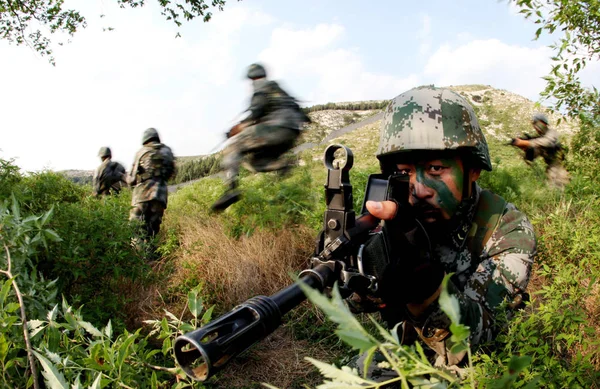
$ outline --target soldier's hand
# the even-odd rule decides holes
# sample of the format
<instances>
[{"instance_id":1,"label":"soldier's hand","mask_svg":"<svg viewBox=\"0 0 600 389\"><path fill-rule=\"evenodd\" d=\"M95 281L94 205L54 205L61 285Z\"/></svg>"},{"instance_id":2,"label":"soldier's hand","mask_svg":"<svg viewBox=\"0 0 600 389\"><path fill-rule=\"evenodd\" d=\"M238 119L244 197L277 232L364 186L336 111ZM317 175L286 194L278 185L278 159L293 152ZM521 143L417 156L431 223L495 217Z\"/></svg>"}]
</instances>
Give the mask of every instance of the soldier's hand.
<instances>
[{"instance_id":1,"label":"soldier's hand","mask_svg":"<svg viewBox=\"0 0 600 389\"><path fill-rule=\"evenodd\" d=\"M395 202L391 201L384 201L380 202L376 201L366 201L366 207L370 214L381 220L390 220L394 218L396 214L398 206Z\"/></svg>"},{"instance_id":2,"label":"soldier's hand","mask_svg":"<svg viewBox=\"0 0 600 389\"><path fill-rule=\"evenodd\" d=\"M513 142L513 145L522 149L526 149L529 145L529 142L525 140L519 138L515 138Z\"/></svg>"},{"instance_id":3,"label":"soldier's hand","mask_svg":"<svg viewBox=\"0 0 600 389\"><path fill-rule=\"evenodd\" d=\"M376 312L383 308L385 305L381 300L381 299L369 296L361 296L356 293L352 293L346 300L346 301L351 312L355 314L360 313L369 313Z\"/></svg>"}]
</instances>

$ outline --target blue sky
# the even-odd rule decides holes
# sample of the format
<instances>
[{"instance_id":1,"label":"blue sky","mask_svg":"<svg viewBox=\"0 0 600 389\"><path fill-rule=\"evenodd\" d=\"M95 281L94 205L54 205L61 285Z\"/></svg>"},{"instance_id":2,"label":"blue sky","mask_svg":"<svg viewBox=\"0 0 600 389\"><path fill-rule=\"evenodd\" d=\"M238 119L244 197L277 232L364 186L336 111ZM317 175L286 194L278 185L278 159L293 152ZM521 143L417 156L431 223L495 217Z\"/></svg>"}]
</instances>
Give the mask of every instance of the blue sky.
<instances>
[{"instance_id":1,"label":"blue sky","mask_svg":"<svg viewBox=\"0 0 600 389\"><path fill-rule=\"evenodd\" d=\"M150 3L143 9L120 9L111 2L88 2L83 10L88 19L88 28L76 34L71 43L55 49L57 66L53 67L27 47L16 47L0 41L0 71L3 76L0 100L0 158L16 157L18 165L26 170L53 169L94 169L98 164L97 151L102 146L111 146L115 159L130 167L145 127L157 127L165 144L172 147L176 155L195 155L208 153L222 140L223 134L246 107L251 89L243 75L248 63L262 61L273 77L306 105L328 102L391 98L415 86L434 83L439 86L480 83L511 91L535 100L545 84L541 78L549 71L551 51L546 47L552 39L532 40L537 26L526 20L505 2L490 0L425 1L417 2L398 1L312 0L245 0L241 2L231 1L206 24L196 20L179 29L163 19L156 5ZM583 79L597 86L600 77L597 64L591 64ZM101 30L108 26L115 28L110 33ZM182 38L174 38L178 30Z\"/></svg>"}]
</instances>

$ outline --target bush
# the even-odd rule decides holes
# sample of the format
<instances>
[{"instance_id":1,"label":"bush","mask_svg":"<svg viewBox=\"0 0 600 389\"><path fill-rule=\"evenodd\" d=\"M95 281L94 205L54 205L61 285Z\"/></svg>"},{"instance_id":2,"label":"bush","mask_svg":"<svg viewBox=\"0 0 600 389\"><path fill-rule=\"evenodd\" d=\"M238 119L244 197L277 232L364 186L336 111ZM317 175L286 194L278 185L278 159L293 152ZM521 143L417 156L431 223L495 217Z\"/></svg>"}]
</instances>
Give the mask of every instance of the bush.
<instances>
[{"instance_id":1,"label":"bush","mask_svg":"<svg viewBox=\"0 0 600 389\"><path fill-rule=\"evenodd\" d=\"M127 317L123 309L125 305L131 298L130 294L135 288L131 284L142 282L144 274L150 270L144 261L142 254L132 245L131 240L138 231L138 226L130 223L128 219L129 203L130 199L125 193L118 196L104 197L99 200L92 197L84 198L80 203L65 203L56 205L56 214L50 226L64 239L50 246L48 255L39 261L48 277L57 278L60 291L66 295L75 305L84 304L83 312L88 319L95 323L102 323L111 318L119 324Z\"/></svg>"},{"instance_id":2,"label":"bush","mask_svg":"<svg viewBox=\"0 0 600 389\"><path fill-rule=\"evenodd\" d=\"M194 180L218 173L221 169L220 165L222 157L220 154L214 154L197 159L180 161L177 161L177 167L175 176L171 180L172 184L177 184Z\"/></svg>"}]
</instances>

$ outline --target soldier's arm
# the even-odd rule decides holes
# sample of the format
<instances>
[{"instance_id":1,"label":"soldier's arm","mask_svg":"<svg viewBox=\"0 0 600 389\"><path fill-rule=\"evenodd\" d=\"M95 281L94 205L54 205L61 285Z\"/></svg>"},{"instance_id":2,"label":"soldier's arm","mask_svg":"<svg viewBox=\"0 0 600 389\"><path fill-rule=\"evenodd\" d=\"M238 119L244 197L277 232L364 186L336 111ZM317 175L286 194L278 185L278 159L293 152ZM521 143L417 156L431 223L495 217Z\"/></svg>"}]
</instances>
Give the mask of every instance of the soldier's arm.
<instances>
[{"instance_id":1,"label":"soldier's arm","mask_svg":"<svg viewBox=\"0 0 600 389\"><path fill-rule=\"evenodd\" d=\"M137 184L136 179L137 172L138 166L138 159L136 155L136 159L128 175L126 175L126 183L131 187L135 186Z\"/></svg>"},{"instance_id":2,"label":"soldier's arm","mask_svg":"<svg viewBox=\"0 0 600 389\"><path fill-rule=\"evenodd\" d=\"M471 328L471 344L477 344L491 339L494 322L494 317L500 304L506 299L509 303L518 295L524 291L528 283L536 248L535 236L531 225L525 216L510 204L498 227L487 243L483 254L484 258L468 281L463 292L459 291L450 281L449 285L450 293L457 297L459 301L461 314L461 322ZM425 317L419 318L418 323L428 322L432 328L449 328L450 323L448 318L441 310L437 302L430 306Z\"/></svg>"},{"instance_id":3,"label":"soldier's arm","mask_svg":"<svg viewBox=\"0 0 600 389\"><path fill-rule=\"evenodd\" d=\"M529 147L542 147L547 148L554 147L558 140L558 133L553 129L549 129L545 134L539 137L531 139L527 141Z\"/></svg>"},{"instance_id":4,"label":"soldier's arm","mask_svg":"<svg viewBox=\"0 0 600 389\"><path fill-rule=\"evenodd\" d=\"M266 107L268 102L266 94L262 92L255 92L251 99L251 104L249 110L251 112L250 116L245 120L250 121L254 121L258 120L264 116L266 112Z\"/></svg>"},{"instance_id":5,"label":"soldier's arm","mask_svg":"<svg viewBox=\"0 0 600 389\"><path fill-rule=\"evenodd\" d=\"M99 173L99 169L96 169L94 172L93 178L92 179L92 183L94 195L98 196L100 193L100 184Z\"/></svg>"}]
</instances>

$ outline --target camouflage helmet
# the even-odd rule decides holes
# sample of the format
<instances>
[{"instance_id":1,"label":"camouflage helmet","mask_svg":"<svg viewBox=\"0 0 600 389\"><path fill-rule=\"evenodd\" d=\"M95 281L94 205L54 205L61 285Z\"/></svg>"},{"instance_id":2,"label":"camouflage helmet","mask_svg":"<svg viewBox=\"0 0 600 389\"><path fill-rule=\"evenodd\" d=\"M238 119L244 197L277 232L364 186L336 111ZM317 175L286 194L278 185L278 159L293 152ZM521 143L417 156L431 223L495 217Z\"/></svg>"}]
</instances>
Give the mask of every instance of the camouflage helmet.
<instances>
[{"instance_id":1,"label":"camouflage helmet","mask_svg":"<svg viewBox=\"0 0 600 389\"><path fill-rule=\"evenodd\" d=\"M265 78L266 76L266 71L264 67L260 64L255 63L250 65L248 69L247 76L248 78L253 80L256 79Z\"/></svg>"},{"instance_id":2,"label":"camouflage helmet","mask_svg":"<svg viewBox=\"0 0 600 389\"><path fill-rule=\"evenodd\" d=\"M380 141L376 156L382 164L391 156L408 152L432 150L459 150L468 156L471 166L491 171L492 169L488 147L472 106L462 97L457 93L447 88L437 88L432 85L418 87L401 94L392 100L385 111L380 130Z\"/></svg>"},{"instance_id":3,"label":"camouflage helmet","mask_svg":"<svg viewBox=\"0 0 600 389\"><path fill-rule=\"evenodd\" d=\"M102 158L107 157L112 157L111 149L108 147L101 147L98 153L98 157Z\"/></svg>"},{"instance_id":4,"label":"camouflage helmet","mask_svg":"<svg viewBox=\"0 0 600 389\"><path fill-rule=\"evenodd\" d=\"M546 114L542 113L535 113L532 118L532 122L535 123L536 121L540 121L546 124L547 125L549 124L549 120Z\"/></svg>"},{"instance_id":5,"label":"camouflage helmet","mask_svg":"<svg viewBox=\"0 0 600 389\"><path fill-rule=\"evenodd\" d=\"M147 143L152 140L156 140L156 141L160 142L160 139L157 130L154 128L149 128L144 131L142 139L142 145L146 144Z\"/></svg>"}]
</instances>

